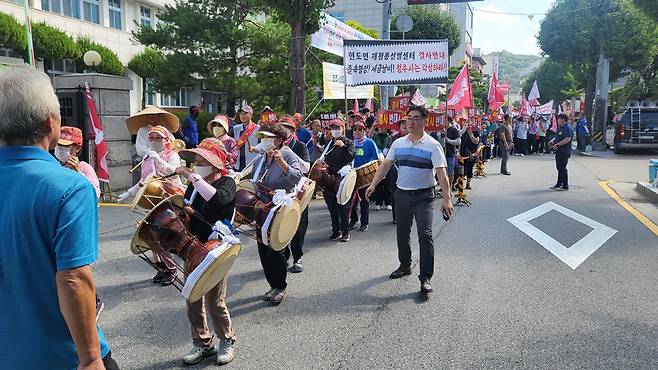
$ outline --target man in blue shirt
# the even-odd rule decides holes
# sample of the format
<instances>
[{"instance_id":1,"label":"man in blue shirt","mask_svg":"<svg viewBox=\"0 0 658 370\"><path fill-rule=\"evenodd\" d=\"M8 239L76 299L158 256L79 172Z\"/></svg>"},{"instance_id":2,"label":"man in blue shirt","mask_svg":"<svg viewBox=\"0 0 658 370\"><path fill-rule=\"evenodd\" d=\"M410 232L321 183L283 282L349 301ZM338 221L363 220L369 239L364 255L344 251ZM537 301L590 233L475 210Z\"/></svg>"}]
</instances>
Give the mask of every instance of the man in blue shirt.
<instances>
[{"instance_id":1,"label":"man in blue shirt","mask_svg":"<svg viewBox=\"0 0 658 370\"><path fill-rule=\"evenodd\" d=\"M558 126L558 130L555 137L549 142L549 147L555 151L556 165L558 172L558 177L556 185L550 188L554 190L564 191L569 189L568 180L568 174L567 167L568 161L571 155L571 143L573 135L573 128L567 122L569 117L565 114L559 114L557 118Z\"/></svg>"},{"instance_id":2,"label":"man in blue shirt","mask_svg":"<svg viewBox=\"0 0 658 370\"><path fill-rule=\"evenodd\" d=\"M198 129L198 125L197 121L199 114L199 108L196 106L189 106L189 114L183 122L181 127L182 135L188 149L195 148L197 147L199 140Z\"/></svg>"},{"instance_id":3,"label":"man in blue shirt","mask_svg":"<svg viewBox=\"0 0 658 370\"><path fill-rule=\"evenodd\" d=\"M56 146L60 135L61 121L59 103L47 75L34 69L16 67L0 73L0 173L0 190L4 196L3 209L0 213L0 233L3 237L0 252L0 315L2 322L0 333L0 369L118 369L110 354L110 349L95 321L95 284L90 266L98 257L98 217L95 190L85 177L60 165L48 152Z\"/></svg>"},{"instance_id":4,"label":"man in blue shirt","mask_svg":"<svg viewBox=\"0 0 658 370\"><path fill-rule=\"evenodd\" d=\"M295 113L292 118L297 126L295 132L297 140L308 146L309 142L311 142L312 135L311 131L304 126L304 119L303 115L299 113Z\"/></svg>"},{"instance_id":5,"label":"man in blue shirt","mask_svg":"<svg viewBox=\"0 0 658 370\"><path fill-rule=\"evenodd\" d=\"M577 143L577 149L580 151L585 151L586 144L586 139L589 134L588 122L583 112L582 114L581 112L580 117L577 121L576 125Z\"/></svg>"}]
</instances>

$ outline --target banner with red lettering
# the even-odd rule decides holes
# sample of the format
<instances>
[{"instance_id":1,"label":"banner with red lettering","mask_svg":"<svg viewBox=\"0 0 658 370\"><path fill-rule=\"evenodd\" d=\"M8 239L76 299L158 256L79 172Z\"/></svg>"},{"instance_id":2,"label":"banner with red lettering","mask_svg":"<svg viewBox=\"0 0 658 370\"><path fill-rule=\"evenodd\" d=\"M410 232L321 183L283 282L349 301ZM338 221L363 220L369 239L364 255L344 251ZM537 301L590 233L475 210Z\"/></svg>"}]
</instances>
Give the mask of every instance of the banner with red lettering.
<instances>
[{"instance_id":1,"label":"banner with red lettering","mask_svg":"<svg viewBox=\"0 0 658 370\"><path fill-rule=\"evenodd\" d=\"M391 130L395 131L399 130L398 121L407 115L403 112L394 110L381 110L377 112L377 127L381 130ZM429 132L434 131L442 131L444 128L444 124L445 112L434 111L430 110L425 130Z\"/></svg>"},{"instance_id":2,"label":"banner with red lettering","mask_svg":"<svg viewBox=\"0 0 658 370\"><path fill-rule=\"evenodd\" d=\"M403 96L399 96L393 97L389 99L389 104L390 110L400 111L404 111L408 108L410 101L410 97L405 95Z\"/></svg>"},{"instance_id":3,"label":"banner with red lettering","mask_svg":"<svg viewBox=\"0 0 658 370\"><path fill-rule=\"evenodd\" d=\"M278 118L276 113L274 112L266 111L268 112L262 112L261 115L261 119L260 119L262 123L274 123L278 122Z\"/></svg>"}]
</instances>

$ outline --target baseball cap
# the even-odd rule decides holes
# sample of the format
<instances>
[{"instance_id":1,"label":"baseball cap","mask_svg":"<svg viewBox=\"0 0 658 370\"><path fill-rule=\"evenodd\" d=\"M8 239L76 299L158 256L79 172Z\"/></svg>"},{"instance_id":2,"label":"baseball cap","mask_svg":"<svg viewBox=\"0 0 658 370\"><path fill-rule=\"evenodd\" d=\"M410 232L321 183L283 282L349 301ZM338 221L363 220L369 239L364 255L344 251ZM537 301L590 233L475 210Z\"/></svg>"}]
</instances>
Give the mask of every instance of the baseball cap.
<instances>
[{"instance_id":1,"label":"baseball cap","mask_svg":"<svg viewBox=\"0 0 658 370\"><path fill-rule=\"evenodd\" d=\"M82 145L82 132L79 128L67 126L62 126L61 129L60 138L58 144L66 146L73 144Z\"/></svg>"},{"instance_id":2,"label":"baseball cap","mask_svg":"<svg viewBox=\"0 0 658 370\"><path fill-rule=\"evenodd\" d=\"M243 112L251 114L253 114L253 109L248 105L246 105L241 108L240 108L239 112Z\"/></svg>"}]
</instances>

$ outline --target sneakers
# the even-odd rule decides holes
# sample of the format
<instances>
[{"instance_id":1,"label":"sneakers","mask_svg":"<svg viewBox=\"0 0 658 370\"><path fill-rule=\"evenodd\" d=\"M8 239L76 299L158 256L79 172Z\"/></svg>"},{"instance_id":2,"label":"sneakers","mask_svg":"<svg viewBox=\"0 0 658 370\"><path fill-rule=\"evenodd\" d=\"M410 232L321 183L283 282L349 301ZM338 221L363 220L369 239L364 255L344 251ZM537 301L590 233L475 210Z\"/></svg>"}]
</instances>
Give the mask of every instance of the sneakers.
<instances>
[{"instance_id":1,"label":"sneakers","mask_svg":"<svg viewBox=\"0 0 658 370\"><path fill-rule=\"evenodd\" d=\"M548 189L554 190L557 190L561 188L562 187L555 185L557 186L553 186Z\"/></svg>"},{"instance_id":2,"label":"sneakers","mask_svg":"<svg viewBox=\"0 0 658 370\"><path fill-rule=\"evenodd\" d=\"M511 172L507 171L509 172L501 172L501 174L509 176L510 174L511 176Z\"/></svg>"},{"instance_id":3,"label":"sneakers","mask_svg":"<svg viewBox=\"0 0 658 370\"><path fill-rule=\"evenodd\" d=\"M276 306L280 304L284 298L286 294L285 290L278 289L274 289L274 291L271 297L270 301L272 305Z\"/></svg>"},{"instance_id":4,"label":"sneakers","mask_svg":"<svg viewBox=\"0 0 658 370\"><path fill-rule=\"evenodd\" d=\"M356 229L356 225L358 221L358 220L354 219L356 220L352 220L349 224L349 226L348 230L350 231Z\"/></svg>"},{"instance_id":5,"label":"sneakers","mask_svg":"<svg viewBox=\"0 0 658 370\"><path fill-rule=\"evenodd\" d=\"M205 358L215 355L217 352L216 346L206 347L200 347L194 346L190 352L183 357L184 364L189 365L193 365L198 363Z\"/></svg>"},{"instance_id":6,"label":"sneakers","mask_svg":"<svg viewBox=\"0 0 658 370\"><path fill-rule=\"evenodd\" d=\"M380 205L376 205L374 208L375 211L379 211L383 209L382 208Z\"/></svg>"},{"instance_id":7,"label":"sneakers","mask_svg":"<svg viewBox=\"0 0 658 370\"><path fill-rule=\"evenodd\" d=\"M403 266L401 265L400 267L391 273L389 277L392 279L397 279L411 274L411 267L409 266Z\"/></svg>"},{"instance_id":8,"label":"sneakers","mask_svg":"<svg viewBox=\"0 0 658 370\"><path fill-rule=\"evenodd\" d=\"M392 211L393 209L391 205L387 205L389 206L386 206L386 210L388 211Z\"/></svg>"},{"instance_id":9,"label":"sneakers","mask_svg":"<svg viewBox=\"0 0 658 370\"><path fill-rule=\"evenodd\" d=\"M235 353L233 347L233 341L226 340L222 340L219 345L217 349L217 353L216 362L217 365L224 365L230 363L235 357Z\"/></svg>"},{"instance_id":10,"label":"sneakers","mask_svg":"<svg viewBox=\"0 0 658 370\"><path fill-rule=\"evenodd\" d=\"M271 288L270 290L263 295L263 300L266 301L270 301L273 295L276 290L275 288Z\"/></svg>"},{"instance_id":11,"label":"sneakers","mask_svg":"<svg viewBox=\"0 0 658 370\"><path fill-rule=\"evenodd\" d=\"M349 232L343 232L341 236L339 240L341 241L339 242L348 242L350 241L350 237Z\"/></svg>"},{"instance_id":12,"label":"sneakers","mask_svg":"<svg viewBox=\"0 0 658 370\"><path fill-rule=\"evenodd\" d=\"M432 286L430 285L429 281L425 280L421 280L420 292L423 294L428 294L433 292Z\"/></svg>"},{"instance_id":13,"label":"sneakers","mask_svg":"<svg viewBox=\"0 0 658 370\"><path fill-rule=\"evenodd\" d=\"M554 190L561 191L568 191L569 189L568 185L567 187L561 187Z\"/></svg>"},{"instance_id":14,"label":"sneakers","mask_svg":"<svg viewBox=\"0 0 658 370\"><path fill-rule=\"evenodd\" d=\"M290 269L290 272L293 273L301 273L303 270L303 266L301 262L302 261L298 261L294 263Z\"/></svg>"},{"instance_id":15,"label":"sneakers","mask_svg":"<svg viewBox=\"0 0 658 370\"><path fill-rule=\"evenodd\" d=\"M333 232L329 238L330 240L335 241L340 239L341 235L339 232Z\"/></svg>"},{"instance_id":16,"label":"sneakers","mask_svg":"<svg viewBox=\"0 0 658 370\"><path fill-rule=\"evenodd\" d=\"M359 230L360 232L364 232L368 230L368 225L364 225L360 227Z\"/></svg>"}]
</instances>

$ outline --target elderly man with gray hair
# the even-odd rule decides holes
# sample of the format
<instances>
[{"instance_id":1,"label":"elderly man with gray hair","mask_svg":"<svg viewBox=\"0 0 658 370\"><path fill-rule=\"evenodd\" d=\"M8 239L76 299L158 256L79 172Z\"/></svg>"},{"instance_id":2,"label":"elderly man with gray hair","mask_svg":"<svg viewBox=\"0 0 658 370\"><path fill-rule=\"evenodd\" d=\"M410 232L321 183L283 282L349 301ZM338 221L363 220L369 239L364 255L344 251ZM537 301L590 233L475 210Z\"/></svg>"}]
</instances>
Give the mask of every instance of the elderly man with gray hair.
<instances>
[{"instance_id":1,"label":"elderly man with gray hair","mask_svg":"<svg viewBox=\"0 0 658 370\"><path fill-rule=\"evenodd\" d=\"M96 261L98 254L98 219L95 190L83 176L62 166L47 152L56 146L60 135L61 120L59 103L48 76L32 68L14 67L0 73L0 191L3 195L3 208L0 214L0 233L4 238L0 251L0 314L3 322L0 334L0 369L118 369L100 328L96 326L95 284L90 265Z\"/></svg>"}]
</instances>

